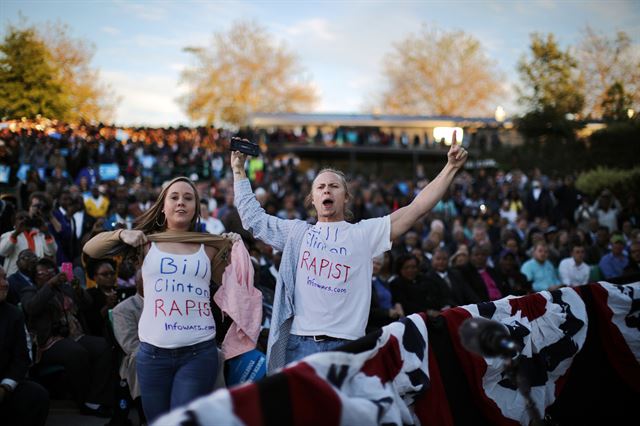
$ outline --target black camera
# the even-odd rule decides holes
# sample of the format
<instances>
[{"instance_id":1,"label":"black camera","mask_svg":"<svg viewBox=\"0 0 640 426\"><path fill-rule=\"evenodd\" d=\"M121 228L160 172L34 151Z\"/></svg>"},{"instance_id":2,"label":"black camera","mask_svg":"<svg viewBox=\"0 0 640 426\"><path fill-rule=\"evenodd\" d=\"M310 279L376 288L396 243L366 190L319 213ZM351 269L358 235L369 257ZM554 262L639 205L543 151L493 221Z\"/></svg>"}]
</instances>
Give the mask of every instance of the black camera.
<instances>
[{"instance_id":1,"label":"black camera","mask_svg":"<svg viewBox=\"0 0 640 426\"><path fill-rule=\"evenodd\" d=\"M44 221L39 217L37 216L35 217L28 217L25 221L25 226L29 228L40 228L44 225Z\"/></svg>"},{"instance_id":2,"label":"black camera","mask_svg":"<svg viewBox=\"0 0 640 426\"><path fill-rule=\"evenodd\" d=\"M231 139L230 150L234 151L238 151L251 156L259 156L260 152L258 145L247 140L248 139L244 139L237 137L232 137Z\"/></svg>"}]
</instances>

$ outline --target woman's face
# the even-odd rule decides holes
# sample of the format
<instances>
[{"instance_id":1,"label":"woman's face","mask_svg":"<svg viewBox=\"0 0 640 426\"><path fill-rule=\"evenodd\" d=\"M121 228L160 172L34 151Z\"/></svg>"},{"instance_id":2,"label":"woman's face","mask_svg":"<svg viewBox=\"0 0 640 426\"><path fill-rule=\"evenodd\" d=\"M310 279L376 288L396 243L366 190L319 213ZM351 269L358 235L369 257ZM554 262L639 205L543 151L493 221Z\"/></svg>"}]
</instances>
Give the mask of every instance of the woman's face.
<instances>
[{"instance_id":1,"label":"woman's face","mask_svg":"<svg viewBox=\"0 0 640 426\"><path fill-rule=\"evenodd\" d=\"M193 187L186 182L180 181L174 183L168 188L163 206L163 211L166 218L166 223L167 229L177 230L181 230L185 231L189 229L193 218L196 213L196 197Z\"/></svg>"},{"instance_id":2,"label":"woman's face","mask_svg":"<svg viewBox=\"0 0 640 426\"><path fill-rule=\"evenodd\" d=\"M51 279L55 274L55 268L50 267L40 264L36 266L35 280L37 285L41 285L45 283Z\"/></svg>"},{"instance_id":3,"label":"woman's face","mask_svg":"<svg viewBox=\"0 0 640 426\"><path fill-rule=\"evenodd\" d=\"M410 259L405 261L400 270L400 275L404 278L408 280L414 280L418 273L418 262L414 259Z\"/></svg>"},{"instance_id":4,"label":"woman's face","mask_svg":"<svg viewBox=\"0 0 640 426\"><path fill-rule=\"evenodd\" d=\"M95 274L95 278L96 284L100 289L109 290L113 288L116 282L116 275L114 269L110 264L106 263L102 263L97 269Z\"/></svg>"}]
</instances>

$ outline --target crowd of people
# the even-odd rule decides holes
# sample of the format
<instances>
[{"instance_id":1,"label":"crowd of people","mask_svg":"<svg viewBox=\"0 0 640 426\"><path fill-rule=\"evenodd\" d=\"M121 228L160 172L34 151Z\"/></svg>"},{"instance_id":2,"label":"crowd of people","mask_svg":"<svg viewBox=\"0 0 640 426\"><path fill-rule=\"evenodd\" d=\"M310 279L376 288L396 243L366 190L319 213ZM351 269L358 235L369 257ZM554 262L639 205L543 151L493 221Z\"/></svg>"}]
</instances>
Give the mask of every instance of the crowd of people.
<instances>
[{"instance_id":1,"label":"crowd of people","mask_svg":"<svg viewBox=\"0 0 640 426\"><path fill-rule=\"evenodd\" d=\"M146 315L163 311L158 305L148 305L163 289L147 284L164 277L162 258L172 265L207 263L216 257L218 241L197 239L155 240L151 236L177 232L240 235L252 258L256 287L262 288L269 315L262 324L271 330L268 344L260 343L272 371L311 352L330 349L416 311L436 316L446 308L640 273L640 208L635 194L615 194L605 189L594 200L576 189L573 176L547 176L539 170L464 170L458 146L439 177L382 181L374 176L346 176L335 170L301 170L295 162L271 157L267 151L257 165L238 154L229 155L230 131L208 128L134 129L53 124L46 126L5 126L0 129L0 337L0 416L19 415L18 424L43 424L46 418L50 375L63 374L67 394L74 398L83 413L111 418L111 423L128 422L117 410L122 380L139 411L152 418L215 387L221 371L216 348L224 324L214 306L198 326L202 332L167 340ZM167 373L162 360L196 344L200 355L180 361L197 373L181 383L178 372ZM172 303L206 303L205 289L213 271L192 283L202 290L198 298L173 299L161 308L173 309ZM122 245L132 248L125 253L110 250ZM176 384L158 383L162 379L176 378ZM200 360L205 359L209 369L205 375ZM152 404L144 400L145 394L154 395Z\"/></svg>"}]
</instances>

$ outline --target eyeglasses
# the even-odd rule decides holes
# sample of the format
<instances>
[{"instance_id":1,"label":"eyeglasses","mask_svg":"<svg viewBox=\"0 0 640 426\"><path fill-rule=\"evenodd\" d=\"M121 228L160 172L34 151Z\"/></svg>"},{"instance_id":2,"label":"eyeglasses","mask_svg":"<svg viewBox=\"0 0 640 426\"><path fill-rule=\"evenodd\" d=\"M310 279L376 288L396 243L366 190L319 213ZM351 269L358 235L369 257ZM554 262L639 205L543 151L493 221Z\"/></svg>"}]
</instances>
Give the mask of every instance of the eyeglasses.
<instances>
[{"instance_id":1,"label":"eyeglasses","mask_svg":"<svg viewBox=\"0 0 640 426\"><path fill-rule=\"evenodd\" d=\"M111 276L115 276L115 272L113 271L105 271L107 272L102 272L95 275L98 275L107 277Z\"/></svg>"},{"instance_id":2,"label":"eyeglasses","mask_svg":"<svg viewBox=\"0 0 640 426\"><path fill-rule=\"evenodd\" d=\"M37 271L36 274L39 275L51 274L55 273L55 268L49 268L45 269L42 269Z\"/></svg>"}]
</instances>

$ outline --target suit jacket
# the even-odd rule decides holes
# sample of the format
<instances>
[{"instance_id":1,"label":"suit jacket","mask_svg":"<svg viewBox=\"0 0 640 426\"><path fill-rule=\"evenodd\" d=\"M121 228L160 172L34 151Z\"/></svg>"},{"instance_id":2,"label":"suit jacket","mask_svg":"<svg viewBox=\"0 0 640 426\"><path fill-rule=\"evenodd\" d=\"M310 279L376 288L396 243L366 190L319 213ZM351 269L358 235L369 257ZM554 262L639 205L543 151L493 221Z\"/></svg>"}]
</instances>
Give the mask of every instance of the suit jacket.
<instances>
[{"instance_id":1,"label":"suit jacket","mask_svg":"<svg viewBox=\"0 0 640 426\"><path fill-rule=\"evenodd\" d=\"M0 380L9 379L19 382L25 379L27 374L30 363L30 359L28 353L27 343L23 315L19 308L6 302L0 302Z\"/></svg>"},{"instance_id":2,"label":"suit jacket","mask_svg":"<svg viewBox=\"0 0 640 426\"><path fill-rule=\"evenodd\" d=\"M9 287L9 292L7 298L7 302L17 305L20 301L21 294L23 290L27 288L34 287L35 289L35 284L27 277L18 271L8 277Z\"/></svg>"},{"instance_id":3,"label":"suit jacket","mask_svg":"<svg viewBox=\"0 0 640 426\"><path fill-rule=\"evenodd\" d=\"M441 310L445 307L454 307L469 304L480 303L480 298L471 287L457 271L449 269L447 273L451 286L434 270L430 270L426 276L428 304L430 309Z\"/></svg>"},{"instance_id":4,"label":"suit jacket","mask_svg":"<svg viewBox=\"0 0 640 426\"><path fill-rule=\"evenodd\" d=\"M136 293L135 295L126 299L114 307L113 312L113 333L119 345L125 354L120 366L120 377L127 380L132 398L137 398L140 394L140 387L137 379L136 362L135 356L139 346L138 325L142 312L144 301L143 297Z\"/></svg>"},{"instance_id":5,"label":"suit jacket","mask_svg":"<svg viewBox=\"0 0 640 426\"><path fill-rule=\"evenodd\" d=\"M476 294L480 298L480 302L486 302L490 301L488 291L484 282L479 272L470 262L458 269L458 271L462 274L463 278ZM502 298L510 294L509 288L505 285L503 281L493 268L487 267L486 270L491 277L502 294Z\"/></svg>"}]
</instances>

